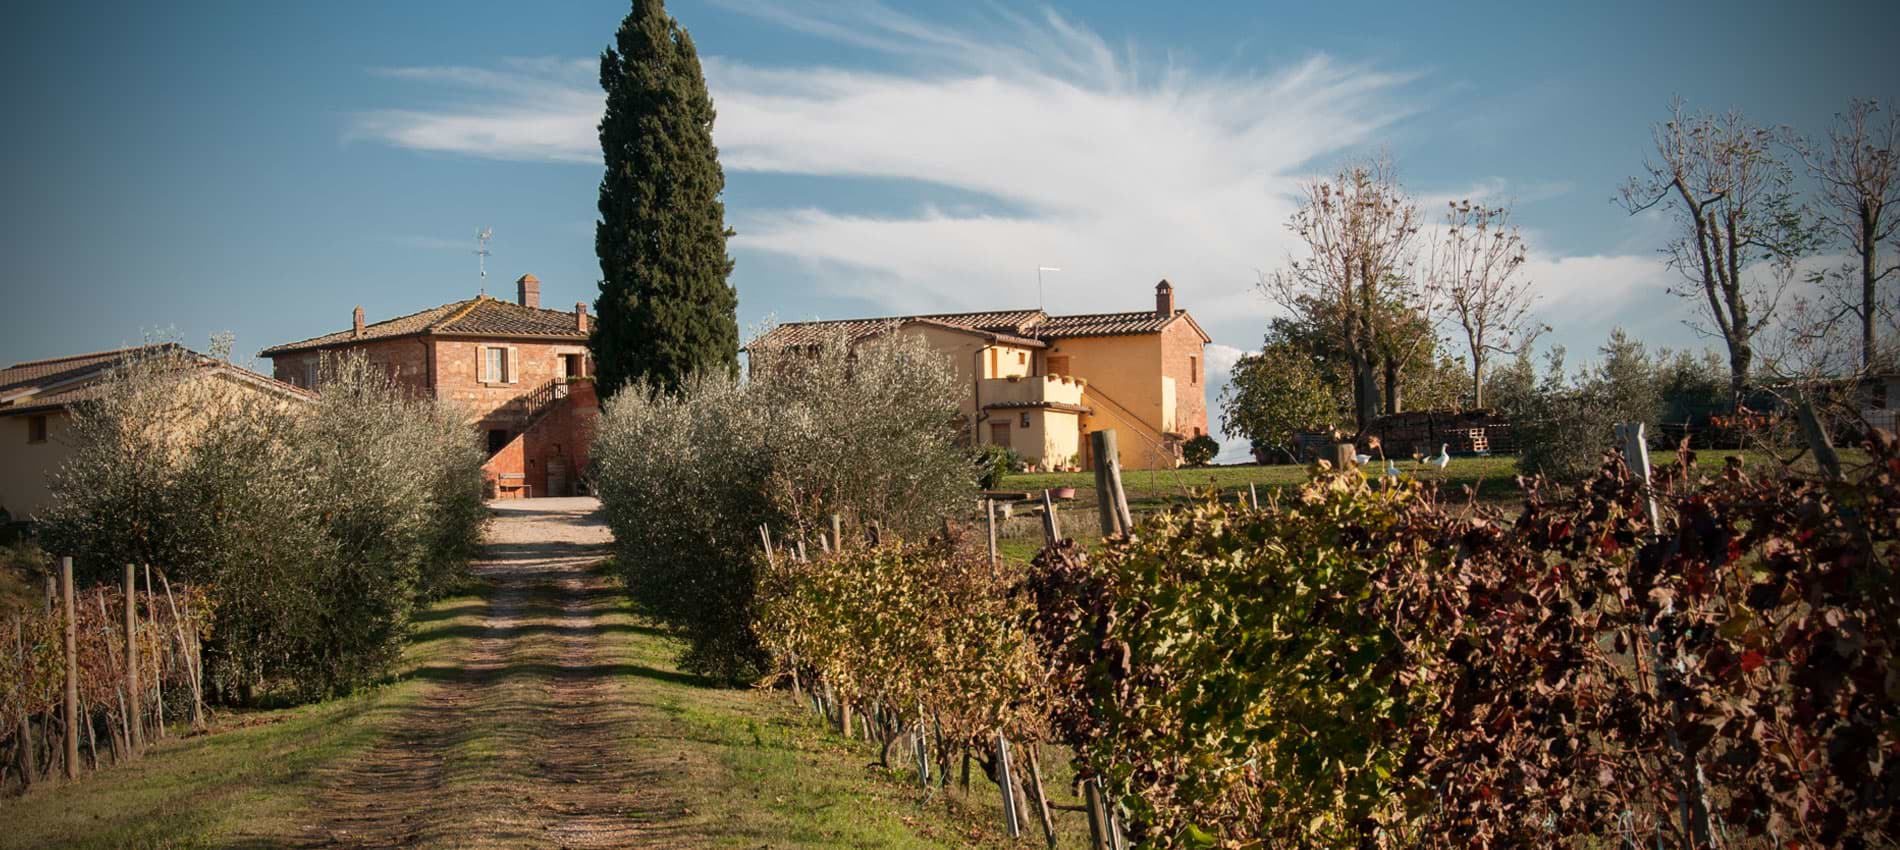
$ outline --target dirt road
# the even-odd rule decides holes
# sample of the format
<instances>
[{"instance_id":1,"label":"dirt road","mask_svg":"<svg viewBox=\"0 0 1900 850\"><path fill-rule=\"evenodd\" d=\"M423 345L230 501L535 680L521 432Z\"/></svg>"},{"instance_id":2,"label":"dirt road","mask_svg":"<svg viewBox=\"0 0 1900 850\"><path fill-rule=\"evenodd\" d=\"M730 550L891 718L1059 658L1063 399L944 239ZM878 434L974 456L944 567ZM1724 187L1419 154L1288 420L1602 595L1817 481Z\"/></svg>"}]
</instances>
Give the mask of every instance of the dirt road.
<instances>
[{"instance_id":1,"label":"dirt road","mask_svg":"<svg viewBox=\"0 0 1900 850\"><path fill-rule=\"evenodd\" d=\"M605 556L610 534L597 517L592 499L542 499L499 503L476 574L493 585L483 623L471 653L460 665L424 672L440 682L391 726L392 732L368 751L327 772L299 842L309 847L621 847L665 844L666 827L652 816L667 803L632 786L630 768L616 747L628 734L629 706L616 696L613 669L601 661L602 615L613 606L614 591L588 568Z\"/></svg>"}]
</instances>

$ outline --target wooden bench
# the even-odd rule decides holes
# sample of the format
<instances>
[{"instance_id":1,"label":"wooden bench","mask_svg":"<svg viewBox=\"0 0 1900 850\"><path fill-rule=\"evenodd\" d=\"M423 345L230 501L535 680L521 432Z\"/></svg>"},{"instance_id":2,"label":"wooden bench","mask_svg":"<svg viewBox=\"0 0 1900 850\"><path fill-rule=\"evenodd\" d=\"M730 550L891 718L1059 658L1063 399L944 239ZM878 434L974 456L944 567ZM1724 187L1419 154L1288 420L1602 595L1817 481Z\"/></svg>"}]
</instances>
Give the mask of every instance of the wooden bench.
<instances>
[{"instance_id":1,"label":"wooden bench","mask_svg":"<svg viewBox=\"0 0 1900 850\"><path fill-rule=\"evenodd\" d=\"M518 494L517 498L532 498L532 488L525 480L525 473L504 473L498 476L497 487L497 498L509 498L513 494Z\"/></svg>"}]
</instances>

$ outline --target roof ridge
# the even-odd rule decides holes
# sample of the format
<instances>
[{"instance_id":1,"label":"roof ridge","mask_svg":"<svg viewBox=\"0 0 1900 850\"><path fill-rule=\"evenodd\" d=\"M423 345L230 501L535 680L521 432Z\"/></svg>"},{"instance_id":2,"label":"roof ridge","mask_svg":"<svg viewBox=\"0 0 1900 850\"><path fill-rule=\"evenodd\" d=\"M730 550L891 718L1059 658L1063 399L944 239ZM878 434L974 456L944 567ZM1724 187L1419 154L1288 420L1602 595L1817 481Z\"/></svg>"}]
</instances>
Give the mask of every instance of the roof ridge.
<instances>
[{"instance_id":1,"label":"roof ridge","mask_svg":"<svg viewBox=\"0 0 1900 850\"><path fill-rule=\"evenodd\" d=\"M153 343L65 356L18 362L6 367L2 371L8 371L21 368L46 365L70 361L104 357L110 355L119 355L147 349L171 347L183 347L177 342L166 342L164 343Z\"/></svg>"},{"instance_id":2,"label":"roof ridge","mask_svg":"<svg viewBox=\"0 0 1900 850\"><path fill-rule=\"evenodd\" d=\"M485 300L497 300L483 293L474 298L459 302L460 306L445 316L424 326L424 332L431 332L449 325L464 318ZM455 306L458 302L452 302L448 305L442 305L432 309L441 309L445 307Z\"/></svg>"}]
</instances>

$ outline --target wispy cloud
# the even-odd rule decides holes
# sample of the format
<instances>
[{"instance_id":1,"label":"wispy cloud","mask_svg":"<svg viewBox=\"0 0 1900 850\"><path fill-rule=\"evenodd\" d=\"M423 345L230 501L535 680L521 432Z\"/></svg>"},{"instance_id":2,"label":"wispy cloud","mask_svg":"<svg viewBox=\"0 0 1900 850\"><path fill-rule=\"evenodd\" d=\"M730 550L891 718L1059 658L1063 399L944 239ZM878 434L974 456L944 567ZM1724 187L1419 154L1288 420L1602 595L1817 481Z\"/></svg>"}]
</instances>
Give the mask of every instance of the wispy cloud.
<instances>
[{"instance_id":1,"label":"wispy cloud","mask_svg":"<svg viewBox=\"0 0 1900 850\"><path fill-rule=\"evenodd\" d=\"M715 134L727 172L901 181L944 190L955 198L875 215L843 208L822 192L793 208L729 208L743 273L748 254L806 270L823 295L858 299L890 311L1030 306L1036 266L1060 265L1064 272L1047 276L1047 307L1060 311L1140 309L1154 280L1167 276L1228 353L1256 340L1271 307L1254 289L1259 271L1280 265L1293 245L1286 227L1296 181L1331 168L1343 156L1373 149L1447 90L1412 71L1353 64L1320 54L1257 73L1206 72L1170 60L1145 61L1134 45L1115 47L1089 29L1050 10L1027 15L1002 10L966 11L954 22L923 19L879 4L715 3L799 33L887 56L876 70L824 66L768 67L710 54L703 63L719 113ZM352 124L351 136L419 150L513 160L598 163L596 127L602 105L591 59L514 61L498 69L439 67L390 69L383 74L441 90L428 107L364 113ZM1528 272L1544 283L1546 313L1615 322L1619 298L1661 289L1663 272L1655 256L1534 256ZM1527 202L1564 194L1568 184L1486 178L1452 192L1421 191L1423 212L1452 197ZM807 317L801 304L761 305L792 319Z\"/></svg>"}]
</instances>

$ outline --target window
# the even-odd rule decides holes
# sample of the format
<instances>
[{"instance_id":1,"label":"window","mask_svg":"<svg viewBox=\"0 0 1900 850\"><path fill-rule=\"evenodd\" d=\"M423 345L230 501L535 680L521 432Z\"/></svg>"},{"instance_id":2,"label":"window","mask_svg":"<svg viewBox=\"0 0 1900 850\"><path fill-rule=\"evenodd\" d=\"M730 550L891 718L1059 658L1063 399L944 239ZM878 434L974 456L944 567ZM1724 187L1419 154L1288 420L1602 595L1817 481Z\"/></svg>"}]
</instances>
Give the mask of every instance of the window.
<instances>
[{"instance_id":1,"label":"window","mask_svg":"<svg viewBox=\"0 0 1900 850\"><path fill-rule=\"evenodd\" d=\"M485 363L483 382L498 383L505 382L507 375L507 349L499 347L488 347L484 349Z\"/></svg>"},{"instance_id":2,"label":"window","mask_svg":"<svg viewBox=\"0 0 1900 850\"><path fill-rule=\"evenodd\" d=\"M562 354L560 358L563 378L583 377L584 373L584 359L582 354Z\"/></svg>"},{"instance_id":3,"label":"window","mask_svg":"<svg viewBox=\"0 0 1900 850\"><path fill-rule=\"evenodd\" d=\"M1026 364L1026 353L1018 351L1018 364L1022 365Z\"/></svg>"},{"instance_id":4,"label":"window","mask_svg":"<svg viewBox=\"0 0 1900 850\"><path fill-rule=\"evenodd\" d=\"M1190 356L1190 384L1198 384L1200 381L1200 369L1198 356Z\"/></svg>"},{"instance_id":5,"label":"window","mask_svg":"<svg viewBox=\"0 0 1900 850\"><path fill-rule=\"evenodd\" d=\"M47 438L47 421L45 415L35 415L27 417L27 443L44 443Z\"/></svg>"},{"instance_id":6,"label":"window","mask_svg":"<svg viewBox=\"0 0 1900 850\"><path fill-rule=\"evenodd\" d=\"M1007 447L1011 446L1010 437L1010 424L1005 420L1004 422L995 422L991 424L991 442L996 445Z\"/></svg>"},{"instance_id":7,"label":"window","mask_svg":"<svg viewBox=\"0 0 1900 850\"><path fill-rule=\"evenodd\" d=\"M314 358L306 361L303 365L303 385L306 389L317 390L319 371L319 362Z\"/></svg>"}]
</instances>

